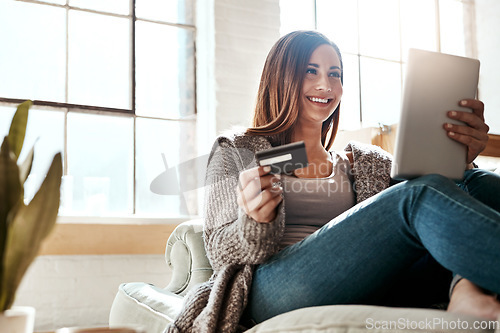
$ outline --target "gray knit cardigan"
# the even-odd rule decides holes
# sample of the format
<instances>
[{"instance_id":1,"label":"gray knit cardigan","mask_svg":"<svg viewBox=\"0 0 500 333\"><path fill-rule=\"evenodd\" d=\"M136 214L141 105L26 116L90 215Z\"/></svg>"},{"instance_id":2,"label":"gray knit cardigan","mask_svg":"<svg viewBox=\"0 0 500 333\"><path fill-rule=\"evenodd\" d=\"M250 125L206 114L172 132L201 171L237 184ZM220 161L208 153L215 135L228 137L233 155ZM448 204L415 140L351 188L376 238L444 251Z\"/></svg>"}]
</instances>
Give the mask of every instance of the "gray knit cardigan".
<instances>
[{"instance_id":1,"label":"gray knit cardigan","mask_svg":"<svg viewBox=\"0 0 500 333\"><path fill-rule=\"evenodd\" d=\"M231 333L246 330L238 322L247 303L254 267L264 262L279 250L279 243L285 229L285 199L278 207L277 217L270 223L258 223L244 213L237 205L236 190L239 173L243 170L257 166L253 153L271 147L270 141L262 136L251 136L243 134L223 135L216 140L209 158L206 179L204 238L207 255L214 270L212 277L206 282L196 287L186 296L183 309L174 322L165 329L168 333L201 332ZM388 187L390 182L391 156L378 147L352 142L345 149L352 152L354 163L352 169L357 202L360 202Z\"/></svg>"}]
</instances>

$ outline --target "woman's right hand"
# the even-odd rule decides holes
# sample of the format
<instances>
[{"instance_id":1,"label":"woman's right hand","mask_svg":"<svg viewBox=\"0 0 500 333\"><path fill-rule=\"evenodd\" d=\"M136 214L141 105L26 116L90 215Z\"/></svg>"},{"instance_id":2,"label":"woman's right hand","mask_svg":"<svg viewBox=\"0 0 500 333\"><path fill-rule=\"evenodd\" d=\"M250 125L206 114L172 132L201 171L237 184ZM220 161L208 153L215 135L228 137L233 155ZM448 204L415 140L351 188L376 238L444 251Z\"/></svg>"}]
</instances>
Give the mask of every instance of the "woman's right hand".
<instances>
[{"instance_id":1,"label":"woman's right hand","mask_svg":"<svg viewBox=\"0 0 500 333\"><path fill-rule=\"evenodd\" d=\"M282 200L282 196L283 190L280 184L280 175L270 174L270 167L263 167L259 166L244 171L240 173L237 191L237 202L240 208L249 216L257 222L262 223L268 223L274 220L277 213L276 208Z\"/></svg>"}]
</instances>

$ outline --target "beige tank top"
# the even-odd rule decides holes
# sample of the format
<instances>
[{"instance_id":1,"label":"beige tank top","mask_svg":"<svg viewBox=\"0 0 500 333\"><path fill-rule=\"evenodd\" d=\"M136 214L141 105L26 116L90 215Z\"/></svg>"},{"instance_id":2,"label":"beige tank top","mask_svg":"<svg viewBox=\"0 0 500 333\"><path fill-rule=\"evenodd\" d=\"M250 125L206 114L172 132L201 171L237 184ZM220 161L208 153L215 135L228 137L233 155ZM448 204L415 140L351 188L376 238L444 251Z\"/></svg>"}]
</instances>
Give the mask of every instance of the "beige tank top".
<instances>
[{"instance_id":1,"label":"beige tank top","mask_svg":"<svg viewBox=\"0 0 500 333\"><path fill-rule=\"evenodd\" d=\"M285 230L284 235L280 243L280 247L283 248L299 241L313 233L334 218L355 205L355 197L352 184L352 179L350 163L347 157L344 153L339 153L331 152L334 165L332 173L329 177L323 178L298 178L294 176L282 175L282 184L284 192L285 208Z\"/></svg>"}]
</instances>

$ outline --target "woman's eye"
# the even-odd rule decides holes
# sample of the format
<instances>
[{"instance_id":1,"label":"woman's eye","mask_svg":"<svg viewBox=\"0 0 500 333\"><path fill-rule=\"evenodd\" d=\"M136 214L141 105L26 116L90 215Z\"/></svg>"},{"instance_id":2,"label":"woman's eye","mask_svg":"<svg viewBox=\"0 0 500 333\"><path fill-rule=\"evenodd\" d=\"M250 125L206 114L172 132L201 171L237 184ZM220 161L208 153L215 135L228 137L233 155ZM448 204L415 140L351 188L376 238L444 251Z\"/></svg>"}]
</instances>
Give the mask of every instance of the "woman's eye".
<instances>
[{"instance_id":1,"label":"woman's eye","mask_svg":"<svg viewBox=\"0 0 500 333\"><path fill-rule=\"evenodd\" d=\"M308 68L306 71L307 74L315 74L317 73L316 69L312 68Z\"/></svg>"},{"instance_id":2,"label":"woman's eye","mask_svg":"<svg viewBox=\"0 0 500 333\"><path fill-rule=\"evenodd\" d=\"M342 75L338 72L333 72L328 75L331 77L340 78L341 76Z\"/></svg>"}]
</instances>

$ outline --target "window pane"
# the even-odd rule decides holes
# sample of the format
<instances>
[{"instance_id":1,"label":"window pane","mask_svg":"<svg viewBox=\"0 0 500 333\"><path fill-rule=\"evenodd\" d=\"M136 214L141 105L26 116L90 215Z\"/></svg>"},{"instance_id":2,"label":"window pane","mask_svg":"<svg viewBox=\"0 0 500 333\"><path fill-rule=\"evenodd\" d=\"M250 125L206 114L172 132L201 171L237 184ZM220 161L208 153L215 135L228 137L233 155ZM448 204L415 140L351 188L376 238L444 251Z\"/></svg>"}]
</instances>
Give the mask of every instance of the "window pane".
<instances>
[{"instance_id":1,"label":"window pane","mask_svg":"<svg viewBox=\"0 0 500 333\"><path fill-rule=\"evenodd\" d=\"M138 21L136 27L136 114L145 116L174 118L178 118L194 114L195 99L195 84L194 33L189 30L153 23Z\"/></svg>"},{"instance_id":2,"label":"window pane","mask_svg":"<svg viewBox=\"0 0 500 333\"><path fill-rule=\"evenodd\" d=\"M30 201L38 190L45 177L54 156L58 152L63 153L64 149L64 120L65 116L64 112L58 111L41 110L33 106L30 110L26 135L22 153L18 159L23 162L29 151L34 144L35 148L34 159L31 172L25 184L25 201Z\"/></svg>"},{"instance_id":3,"label":"window pane","mask_svg":"<svg viewBox=\"0 0 500 333\"><path fill-rule=\"evenodd\" d=\"M344 82L343 87L343 95L341 104L340 123L339 125L340 129L347 130L358 129L360 126L360 108L359 85L359 73L358 56L344 54L343 57L343 78Z\"/></svg>"},{"instance_id":4,"label":"window pane","mask_svg":"<svg viewBox=\"0 0 500 333\"><path fill-rule=\"evenodd\" d=\"M104 0L106 1L100 0L70 0L69 3L70 6L74 6L80 8L90 9L98 11L101 11L118 14L127 15L130 13L130 0Z\"/></svg>"},{"instance_id":5,"label":"window pane","mask_svg":"<svg viewBox=\"0 0 500 333\"><path fill-rule=\"evenodd\" d=\"M9 134L8 133L10 126L11 120L14 115L16 108L15 106L10 106L0 105L0 136L2 143L4 139L4 137Z\"/></svg>"},{"instance_id":6,"label":"window pane","mask_svg":"<svg viewBox=\"0 0 500 333\"><path fill-rule=\"evenodd\" d=\"M437 43L436 36L437 30L436 25L435 4L435 0L407 0L400 2L401 8L401 20L402 36L401 36L403 56L403 61L406 61L408 56L408 48L414 48L435 51L437 50Z\"/></svg>"},{"instance_id":7,"label":"window pane","mask_svg":"<svg viewBox=\"0 0 500 333\"><path fill-rule=\"evenodd\" d=\"M140 215L159 215L166 217L184 215L193 215L197 213L196 201L192 200L197 188L196 169L192 163L196 162L194 137L195 129L195 122L187 121L178 122L172 121L137 118L136 122L137 146L136 162L137 166L137 184L136 213Z\"/></svg>"},{"instance_id":8,"label":"window pane","mask_svg":"<svg viewBox=\"0 0 500 333\"><path fill-rule=\"evenodd\" d=\"M359 0L360 48L361 55L364 55L395 60L400 60L400 45L398 0L382 0L378 1L368 0Z\"/></svg>"},{"instance_id":9,"label":"window pane","mask_svg":"<svg viewBox=\"0 0 500 333\"><path fill-rule=\"evenodd\" d=\"M0 96L13 98L49 100L59 102L65 101L65 9L9 0L0 2L0 79Z\"/></svg>"},{"instance_id":10,"label":"window pane","mask_svg":"<svg viewBox=\"0 0 500 333\"><path fill-rule=\"evenodd\" d=\"M357 1L333 0L317 0L316 4L317 8L317 18L318 30L326 35L337 44L342 52L358 53L358 33L357 10Z\"/></svg>"},{"instance_id":11,"label":"window pane","mask_svg":"<svg viewBox=\"0 0 500 333\"><path fill-rule=\"evenodd\" d=\"M65 180L66 185L73 188L72 207L72 214L94 216L115 214L131 214L133 198L133 118L73 113L68 113L68 176Z\"/></svg>"},{"instance_id":12,"label":"window pane","mask_svg":"<svg viewBox=\"0 0 500 333\"><path fill-rule=\"evenodd\" d=\"M456 0L440 0L439 5L440 3L441 47L441 52L462 56L465 56L464 23L463 20L463 6L461 2Z\"/></svg>"},{"instance_id":13,"label":"window pane","mask_svg":"<svg viewBox=\"0 0 500 333\"><path fill-rule=\"evenodd\" d=\"M138 18L175 23L186 24L193 24L193 0L136 0L136 15Z\"/></svg>"},{"instance_id":14,"label":"window pane","mask_svg":"<svg viewBox=\"0 0 500 333\"><path fill-rule=\"evenodd\" d=\"M280 0L280 34L283 35L296 30L311 30L315 29L315 23L314 0Z\"/></svg>"},{"instance_id":15,"label":"window pane","mask_svg":"<svg viewBox=\"0 0 500 333\"><path fill-rule=\"evenodd\" d=\"M399 122L399 118L401 99L401 67L400 63L379 60L361 57L361 86L362 98L363 120L363 126L376 126L380 123L388 125Z\"/></svg>"},{"instance_id":16,"label":"window pane","mask_svg":"<svg viewBox=\"0 0 500 333\"><path fill-rule=\"evenodd\" d=\"M19 162L24 161L31 148L35 145L35 150L34 159L31 172L25 184L25 201L27 204L31 200L43 181L56 153L64 151L64 112L41 110L36 107L31 107L29 112L27 129L22 151L19 157ZM8 135L9 128L17 106L14 105L10 106L0 106L0 135L3 143L4 136Z\"/></svg>"},{"instance_id":17,"label":"window pane","mask_svg":"<svg viewBox=\"0 0 500 333\"><path fill-rule=\"evenodd\" d=\"M69 71L68 98L70 103L130 109L130 35L129 20L120 18L72 10L69 13Z\"/></svg>"}]
</instances>

